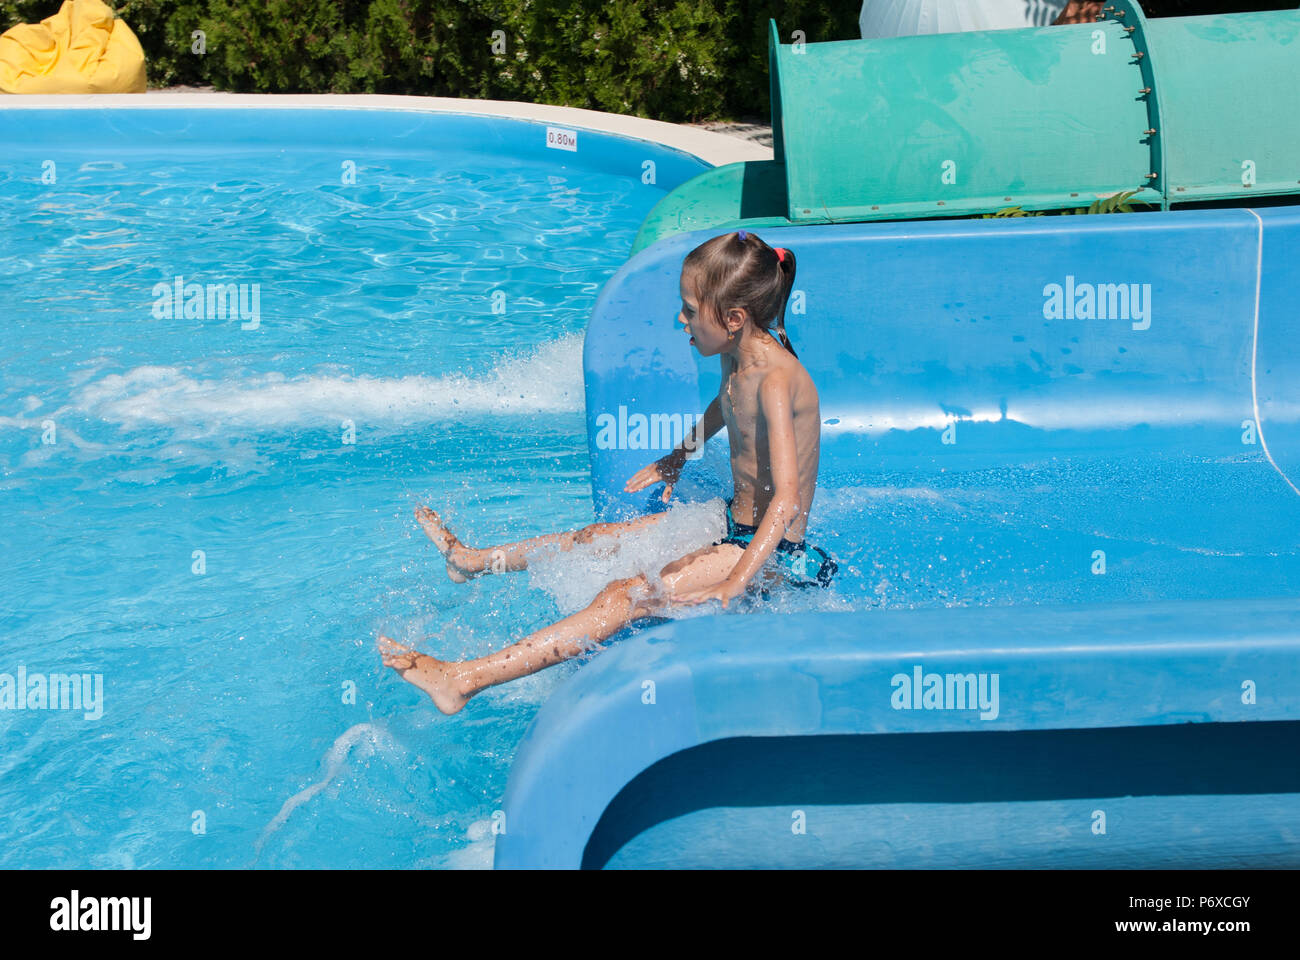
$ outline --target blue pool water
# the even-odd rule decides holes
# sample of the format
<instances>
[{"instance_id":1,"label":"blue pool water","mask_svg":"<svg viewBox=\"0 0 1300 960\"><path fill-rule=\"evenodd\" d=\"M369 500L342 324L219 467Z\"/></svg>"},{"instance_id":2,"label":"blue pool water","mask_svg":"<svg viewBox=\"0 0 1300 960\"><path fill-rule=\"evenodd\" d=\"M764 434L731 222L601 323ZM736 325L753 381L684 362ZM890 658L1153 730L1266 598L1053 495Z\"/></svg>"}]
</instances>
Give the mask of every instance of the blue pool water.
<instances>
[{"instance_id":1,"label":"blue pool water","mask_svg":"<svg viewBox=\"0 0 1300 960\"><path fill-rule=\"evenodd\" d=\"M582 333L602 285L623 262L642 217L688 170L649 186L633 174L567 169L552 158L447 149L367 153L352 184L340 183L341 150L198 146L156 157L143 147L79 152L65 142L18 149L0 163L0 364L0 449L2 672L102 673L106 687L102 719L55 711L0 711L0 867L482 867L492 863L492 828L517 744L540 705L581 664L569 664L485 693L447 719L379 662L373 639L380 630L446 659L482 655L574 610L627 565L684 553L702 506L630 558L581 549L563 561L543 557L529 574L454 585L410 515L419 502L439 507L466 541L482 545L579 526L593 520L582 384ZM1140 457L1124 452L958 471L871 463L852 473L824 470L808 536L841 561L835 590L775 596L777 611L1293 594L1300 585L1300 545L1277 530L1296 518L1295 498L1260 454ZM258 284L258 321L166 316L154 288L180 275L189 283ZM678 489L699 503L726 492L724 454L716 441ZM1105 547L1112 575L1088 576L1090 554ZM57 161L57 182L40 182L47 153ZM20 125L0 115L0 133Z\"/></svg>"},{"instance_id":2,"label":"blue pool water","mask_svg":"<svg viewBox=\"0 0 1300 960\"><path fill-rule=\"evenodd\" d=\"M486 697L458 718L443 718L379 662L373 639L380 630L455 657L483 653L558 616L554 597L524 580L451 584L410 514L423 501L445 510L468 540L545 532L591 522L580 361L583 325L601 286L623 260L644 213L682 177L648 187L635 177L468 150L362 157L355 184L341 184L339 155L312 150L197 150L164 157L104 147L80 153L38 145L0 163L0 364L0 499L8 518L0 534L3 655L0 671L103 673L106 699L101 720L55 711L0 711L0 867L485 866L491 861L490 815L498 808L513 750L534 710L564 673L557 670ZM260 321L155 317L155 285L181 274L187 282L259 284ZM57 183L40 182L44 156L57 156Z\"/></svg>"}]
</instances>

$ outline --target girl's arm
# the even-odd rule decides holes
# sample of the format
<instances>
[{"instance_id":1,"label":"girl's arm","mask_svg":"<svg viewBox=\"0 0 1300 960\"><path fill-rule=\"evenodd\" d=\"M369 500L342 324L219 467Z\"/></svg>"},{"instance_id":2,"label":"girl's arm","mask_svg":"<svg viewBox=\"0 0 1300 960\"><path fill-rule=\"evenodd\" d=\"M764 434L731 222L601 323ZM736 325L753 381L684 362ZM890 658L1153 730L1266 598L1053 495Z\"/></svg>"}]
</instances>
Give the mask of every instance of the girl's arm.
<instances>
[{"instance_id":1,"label":"girl's arm","mask_svg":"<svg viewBox=\"0 0 1300 960\"><path fill-rule=\"evenodd\" d=\"M724 423L721 413L719 397L714 397L703 417L686 436L678 447L652 464L641 469L625 483L625 492L634 492L656 483L666 483L662 498L665 503L670 499L672 489L680 475L682 467L691 454L701 449L708 440L721 429Z\"/></svg>"},{"instance_id":2,"label":"girl's arm","mask_svg":"<svg viewBox=\"0 0 1300 960\"><path fill-rule=\"evenodd\" d=\"M720 394L715 396L700 421L697 422L691 433L683 440L683 447L686 452L693 452L702 449L705 443L715 435L724 425L720 404Z\"/></svg>"}]
</instances>

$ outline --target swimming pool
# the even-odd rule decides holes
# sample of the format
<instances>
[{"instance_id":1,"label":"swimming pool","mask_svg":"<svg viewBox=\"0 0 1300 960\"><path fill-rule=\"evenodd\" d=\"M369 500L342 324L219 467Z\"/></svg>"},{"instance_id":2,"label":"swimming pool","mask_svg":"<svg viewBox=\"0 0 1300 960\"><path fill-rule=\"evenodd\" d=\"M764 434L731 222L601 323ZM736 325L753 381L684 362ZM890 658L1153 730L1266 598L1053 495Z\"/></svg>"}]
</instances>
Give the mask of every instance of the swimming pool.
<instances>
[{"instance_id":1,"label":"swimming pool","mask_svg":"<svg viewBox=\"0 0 1300 960\"><path fill-rule=\"evenodd\" d=\"M527 721L574 664L502 690L455 719L440 716L381 664L373 643L379 629L452 655L476 655L558 616L555 596L523 579L452 584L410 515L417 502L441 505L469 541L576 526L592 520L582 401L581 333L601 285L623 261L640 221L664 192L706 167L692 156L651 143L580 129L577 151L548 148L545 124L415 112L176 110L1 110L0 307L0 465L4 661L0 672L103 674L103 717L53 710L0 710L0 867L246 867L487 866L508 764ZM227 284L234 287L226 317L214 311Z\"/></svg>"},{"instance_id":2,"label":"swimming pool","mask_svg":"<svg viewBox=\"0 0 1300 960\"><path fill-rule=\"evenodd\" d=\"M92 721L73 711L3 711L3 866L487 867L510 770L526 728L552 694L551 717L608 696L604 684L656 656L676 674L728 664L709 647L745 630L702 623L651 627L584 674L575 662L484 693L459 715L444 717L381 665L372 640L380 630L442 657L479 656L584 604L626 561L585 549L516 577L453 584L410 516L417 502L439 506L465 540L479 545L582 525L654 450L591 450L591 419L626 402L669 413L704 409L717 367L697 364L673 323L679 250L670 243L624 264L638 226L659 197L703 167L697 160L642 142L580 134L578 152L544 145L545 125L416 115L152 111L0 111L0 139L16 145L0 168L4 340L0 416L3 505L3 672L103 674L104 716ZM817 379L827 422L810 538L841 561L835 590L775 595L771 609L808 630L883 608L1004 608L1115 603L1285 597L1300 587L1295 492L1239 427L1252 386L1244 304L1255 301L1255 220L1186 216L1205 270L1186 260L1187 241L1151 221L1072 223L1098 262L1132 249L1172 303L1150 336L1098 345L1042 318L1043 277L1000 270L1032 242L1048 280L1079 271L1075 236L1034 241L1035 224L904 224L788 230L806 288L827 323L791 315L790 336ZM875 657L874 619L791 640L769 619L754 657L722 672L749 700L699 699L713 721L762 721L784 735L813 715L749 693L793 681L830 704L814 716L827 724L868 709L857 680L805 683L821 641ZM716 441L679 484L678 496L701 501L726 492L725 449ZM1042 702L1031 667L1011 666L1031 701L1006 700L999 723L1022 724ZM1088 693L1110 723L1130 704L1172 709L1148 693ZM565 779L567 747L541 726L532 752ZM689 841L698 854L730 842L708 816ZM897 650L933 652L899 626ZM966 397L1011 396L1001 413ZM960 445L939 439L948 420L960 421ZM1060 824L1040 815L1031 826L1053 836ZM646 552L673 555L671 535Z\"/></svg>"}]
</instances>

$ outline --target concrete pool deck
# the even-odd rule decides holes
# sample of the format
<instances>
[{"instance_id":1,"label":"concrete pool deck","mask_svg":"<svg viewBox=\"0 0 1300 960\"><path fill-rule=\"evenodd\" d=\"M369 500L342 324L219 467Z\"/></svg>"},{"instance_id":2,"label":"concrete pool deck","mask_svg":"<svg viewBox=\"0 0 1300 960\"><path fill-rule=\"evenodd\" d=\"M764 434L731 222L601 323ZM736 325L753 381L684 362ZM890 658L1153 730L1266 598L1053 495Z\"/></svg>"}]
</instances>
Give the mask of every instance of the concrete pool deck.
<instances>
[{"instance_id":1,"label":"concrete pool deck","mask_svg":"<svg viewBox=\"0 0 1300 960\"><path fill-rule=\"evenodd\" d=\"M745 161L772 159L771 130L763 125L746 123L679 124L578 108L521 102L385 95L318 95L236 94L181 88L154 90L141 94L24 95L5 98L0 104L2 109L181 109L347 109L459 114L510 118L582 128L656 143L689 153L714 166Z\"/></svg>"}]
</instances>

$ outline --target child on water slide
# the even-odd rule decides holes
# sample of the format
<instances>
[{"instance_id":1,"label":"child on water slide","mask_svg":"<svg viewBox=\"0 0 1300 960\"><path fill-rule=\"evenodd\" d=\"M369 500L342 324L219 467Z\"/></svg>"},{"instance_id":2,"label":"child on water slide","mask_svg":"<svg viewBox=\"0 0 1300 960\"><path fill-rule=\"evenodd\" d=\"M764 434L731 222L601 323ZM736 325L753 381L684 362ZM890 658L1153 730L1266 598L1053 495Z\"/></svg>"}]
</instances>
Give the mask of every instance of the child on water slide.
<instances>
[{"instance_id":1,"label":"child on water slide","mask_svg":"<svg viewBox=\"0 0 1300 960\"><path fill-rule=\"evenodd\" d=\"M693 250L684 260L680 279L681 311L676 319L701 355L721 357L721 387L702 419L676 450L631 476L624 489L631 493L662 482L667 503L686 458L727 425L734 495L726 505L727 536L665 565L654 579L644 573L610 582L586 608L493 654L468 661L441 661L380 636L383 662L428 694L442 713L454 714L479 690L524 676L584 653L635 620L664 614L674 606L717 600L724 606L752 588L769 586L781 580L799 586L828 586L838 567L829 556L803 539L816 487L821 425L818 393L784 331L784 310L795 278L795 257L789 250L770 247L755 234L742 230L713 238ZM666 512L484 548L472 548L457 539L432 509L419 507L416 518L445 559L448 575L458 583L483 573L526 570L528 553L542 546L557 546L562 551L601 538L633 537L665 519Z\"/></svg>"}]
</instances>

